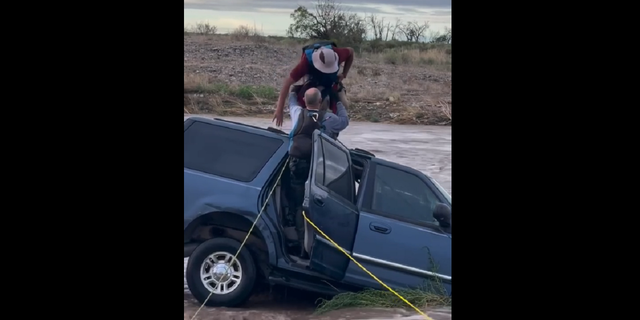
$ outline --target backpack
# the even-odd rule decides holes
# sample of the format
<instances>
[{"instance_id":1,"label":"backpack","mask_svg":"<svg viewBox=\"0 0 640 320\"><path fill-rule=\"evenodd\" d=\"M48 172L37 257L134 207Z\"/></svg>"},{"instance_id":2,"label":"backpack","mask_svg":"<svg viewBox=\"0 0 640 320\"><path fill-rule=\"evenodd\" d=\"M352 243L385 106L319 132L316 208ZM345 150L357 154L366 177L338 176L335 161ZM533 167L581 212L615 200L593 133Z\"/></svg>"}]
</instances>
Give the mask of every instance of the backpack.
<instances>
[{"instance_id":1,"label":"backpack","mask_svg":"<svg viewBox=\"0 0 640 320\"><path fill-rule=\"evenodd\" d=\"M320 47L332 48L332 46L334 47L338 47L335 42L331 41L326 41L323 40L307 45L302 48L302 52L306 54L307 54L307 50L311 50L311 53L316 49ZM307 55L310 62L310 55Z\"/></svg>"},{"instance_id":2,"label":"backpack","mask_svg":"<svg viewBox=\"0 0 640 320\"><path fill-rule=\"evenodd\" d=\"M311 78L315 78L318 82L326 87L333 85L337 82L337 77L339 70L337 72L330 74L325 74L318 71L313 65L312 56L314 51L321 47L332 49L332 47L337 47L336 43L332 41L326 41L322 40L305 46L302 49L303 55L304 53L309 64L309 74Z\"/></svg>"}]
</instances>

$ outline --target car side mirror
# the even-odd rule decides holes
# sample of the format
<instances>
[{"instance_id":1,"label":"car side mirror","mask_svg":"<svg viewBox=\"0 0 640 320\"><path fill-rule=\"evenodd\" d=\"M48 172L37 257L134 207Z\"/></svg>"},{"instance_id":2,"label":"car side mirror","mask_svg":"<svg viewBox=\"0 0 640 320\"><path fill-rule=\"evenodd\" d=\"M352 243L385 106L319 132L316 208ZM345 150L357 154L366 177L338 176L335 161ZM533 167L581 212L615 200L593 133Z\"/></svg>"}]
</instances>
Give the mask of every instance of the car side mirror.
<instances>
[{"instance_id":1,"label":"car side mirror","mask_svg":"<svg viewBox=\"0 0 640 320\"><path fill-rule=\"evenodd\" d=\"M446 228L452 227L451 226L451 210L449 206L445 204L441 203L437 203L434 210L433 216L439 223L441 227Z\"/></svg>"}]
</instances>

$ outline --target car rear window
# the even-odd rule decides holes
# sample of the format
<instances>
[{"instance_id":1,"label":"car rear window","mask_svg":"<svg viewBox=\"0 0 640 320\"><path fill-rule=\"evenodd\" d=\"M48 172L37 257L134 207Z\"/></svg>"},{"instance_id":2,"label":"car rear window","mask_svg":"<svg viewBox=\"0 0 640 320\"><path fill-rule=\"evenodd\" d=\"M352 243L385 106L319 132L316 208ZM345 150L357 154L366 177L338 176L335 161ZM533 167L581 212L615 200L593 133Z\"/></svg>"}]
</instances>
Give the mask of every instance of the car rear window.
<instances>
[{"instance_id":1,"label":"car rear window","mask_svg":"<svg viewBox=\"0 0 640 320\"><path fill-rule=\"evenodd\" d=\"M249 182L253 180L268 161L283 143L281 139L267 137L247 132L196 121L184 132L184 167L210 174L243 182Z\"/></svg>"}]
</instances>

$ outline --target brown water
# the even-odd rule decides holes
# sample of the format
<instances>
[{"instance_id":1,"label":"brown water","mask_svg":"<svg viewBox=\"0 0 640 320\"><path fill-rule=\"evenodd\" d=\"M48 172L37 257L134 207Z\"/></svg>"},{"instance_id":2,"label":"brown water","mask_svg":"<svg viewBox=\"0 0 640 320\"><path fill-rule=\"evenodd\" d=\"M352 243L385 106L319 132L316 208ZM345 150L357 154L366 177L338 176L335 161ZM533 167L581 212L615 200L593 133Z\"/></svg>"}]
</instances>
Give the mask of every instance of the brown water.
<instances>
[{"instance_id":1,"label":"brown water","mask_svg":"<svg viewBox=\"0 0 640 320\"><path fill-rule=\"evenodd\" d=\"M354 308L335 310L319 315L314 314L314 299L299 291L291 292L288 299L281 296L258 295L253 297L241 308L204 308L197 314L196 319L237 320L345 320L349 319L358 320L382 320L393 319L416 320L425 320L425 318L415 312L402 309L362 308ZM190 320L199 308L198 302L189 294L185 293L184 304L184 320ZM423 311L433 320L451 320L451 308L435 308ZM300 294L306 297L301 299Z\"/></svg>"},{"instance_id":2,"label":"brown water","mask_svg":"<svg viewBox=\"0 0 640 320\"><path fill-rule=\"evenodd\" d=\"M446 190L451 194L451 127L382 124L377 123L351 122L348 128L340 134L339 140L350 148L358 148L370 151L380 158L412 167L432 177ZM286 288L279 288L274 292L257 294L241 309L218 308L202 308L196 319L247 320L320 320L367 319L371 320L394 319L418 320L425 319L414 312L396 309L377 309L373 308L337 310L323 315L313 315L318 296L313 294ZM199 306L188 290L185 278L184 319L190 320ZM229 117L218 117L224 119L266 128L275 125L268 119L263 118ZM449 309L438 309L427 312L433 320L450 320L451 314ZM291 128L291 121L285 117L285 121L281 129L287 133ZM188 259L184 258L185 274ZM206 117L214 117L209 115L196 115Z\"/></svg>"}]
</instances>

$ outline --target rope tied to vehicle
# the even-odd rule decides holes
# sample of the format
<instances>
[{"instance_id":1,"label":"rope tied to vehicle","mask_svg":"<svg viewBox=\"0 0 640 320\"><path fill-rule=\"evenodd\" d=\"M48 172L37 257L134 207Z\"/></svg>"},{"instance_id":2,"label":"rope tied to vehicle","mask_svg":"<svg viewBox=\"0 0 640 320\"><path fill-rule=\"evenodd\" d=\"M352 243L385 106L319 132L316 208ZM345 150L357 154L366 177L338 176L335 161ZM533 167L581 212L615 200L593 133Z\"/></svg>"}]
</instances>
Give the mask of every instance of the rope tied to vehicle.
<instances>
[{"instance_id":1,"label":"rope tied to vehicle","mask_svg":"<svg viewBox=\"0 0 640 320\"><path fill-rule=\"evenodd\" d=\"M267 197L267 199L262 206L260 211L251 226L245 237L237 251L233 257L229 265L233 265L236 261L237 257L248 239L250 235L265 209L283 174L289 162L289 158L287 158L276 180ZM220 284L221 283L217 283L216 285L192 317L191 320L194 320L198 314L208 301L215 291ZM232 267L228 267L226 270L225 276L229 276L232 271Z\"/></svg>"},{"instance_id":2,"label":"rope tied to vehicle","mask_svg":"<svg viewBox=\"0 0 640 320\"><path fill-rule=\"evenodd\" d=\"M317 231L343 253L352 261L359 267L380 284L395 295L421 315L428 320L433 320L422 311L411 303L406 299L379 279L356 260L344 249L339 245L335 242L318 227L308 218L303 209L302 214L305 220Z\"/></svg>"},{"instance_id":3,"label":"rope tied to vehicle","mask_svg":"<svg viewBox=\"0 0 640 320\"><path fill-rule=\"evenodd\" d=\"M411 303L406 299L379 279L356 260L345 250L327 235L308 218L303 209L302 214L304 219L318 232L343 253L360 268L385 288L391 292L412 308L427 320L435 320L428 316L422 311ZM236 253L231 260L230 265L236 262L237 257L244 246L250 235L265 209L283 174L289 162L289 158L287 158L273 186L270 191L266 200L261 209L242 242ZM208 301L220 284L219 282L216 285L204 301L191 318L191 320L194 320L198 314ZM229 275L233 268L227 268L225 275Z\"/></svg>"}]
</instances>

